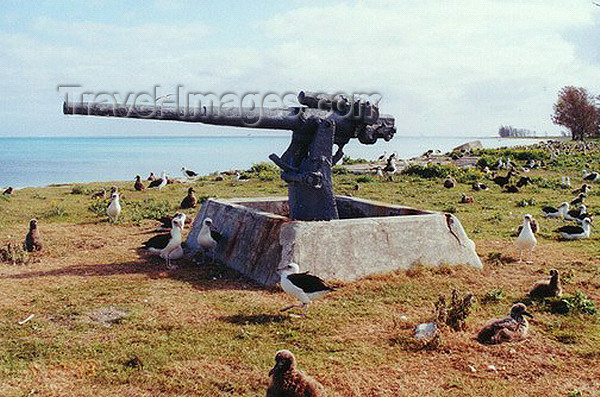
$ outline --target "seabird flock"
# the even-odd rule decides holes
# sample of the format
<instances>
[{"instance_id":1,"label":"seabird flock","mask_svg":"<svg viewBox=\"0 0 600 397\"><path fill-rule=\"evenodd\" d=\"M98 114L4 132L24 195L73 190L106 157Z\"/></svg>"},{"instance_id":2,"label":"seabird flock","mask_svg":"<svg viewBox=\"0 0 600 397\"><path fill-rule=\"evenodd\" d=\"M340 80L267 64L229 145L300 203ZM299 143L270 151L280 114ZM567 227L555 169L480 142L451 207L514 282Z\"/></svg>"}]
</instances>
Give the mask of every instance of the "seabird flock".
<instances>
[{"instance_id":1,"label":"seabird flock","mask_svg":"<svg viewBox=\"0 0 600 397\"><path fill-rule=\"evenodd\" d=\"M590 238L592 219L584 202L586 195L593 187L587 183L599 181L599 173L584 170L582 178L586 183L571 192L577 196L571 201L564 201L557 207L546 206L541 209L543 217L578 223L575 225L564 225L554 230L565 240ZM274 367L269 373L271 380L266 396L324 396L323 386L296 369L296 359L289 350L281 350L276 353ZM285 293L300 302L281 308L282 313L294 308L308 308L312 301L334 291L325 281L307 271L301 272L299 264L294 263L281 263L276 270L280 277L280 286ZM190 220L180 211L171 216L158 219L163 224L158 230L167 232L155 235L142 244L142 250L161 257L169 270L176 269L171 262L182 258L187 247L183 239L183 229ZM528 336L529 324L526 317L532 318L525 304L520 302L512 305L507 317L491 321L477 332L475 339L483 344L496 344L522 340ZM538 224L531 214L525 214L514 243L519 253L519 264L527 254L527 263L533 263L533 252L537 242ZM201 249L204 258L210 256L215 262L215 251L226 238L214 229L214 221L209 217L204 217L195 240ZM563 292L558 270L552 268L549 272L550 278L535 283L529 293L530 300L536 300L562 296ZM508 169L506 176L492 175L491 180L507 192L515 192L534 181L528 177L521 177L515 186L509 183L514 174L512 161L508 157L506 162L500 160L494 165L494 169ZM32 218L23 246L28 252L41 251L42 245L37 220ZM119 191L113 185L106 211L110 223L117 223L122 210ZM385 169L379 166L375 169L379 175L396 173L395 152L389 156L385 153L377 160L386 163ZM163 189L171 181L164 170L159 179L152 174L147 179L149 188ZM195 208L198 202L193 187L189 187L180 204L181 209ZM183 166L181 170L187 181L196 181L201 175ZM139 192L146 191L141 176L137 174L133 189ZM443 186L448 189L456 187L458 182L450 174L444 181ZM473 190L489 190L487 185L475 181L472 185ZM91 195L91 199L104 199L107 192L103 189ZM570 188L571 184L569 177L562 176L561 188ZM473 197L462 194L459 203L473 203ZM535 161L531 160L526 165L531 168L540 167ZM235 180L246 180L246 176L236 172ZM8 188L2 193L10 196L13 192L13 188ZM446 214L449 228L452 221L452 215ZM570 210L571 205L578 208Z\"/></svg>"}]
</instances>

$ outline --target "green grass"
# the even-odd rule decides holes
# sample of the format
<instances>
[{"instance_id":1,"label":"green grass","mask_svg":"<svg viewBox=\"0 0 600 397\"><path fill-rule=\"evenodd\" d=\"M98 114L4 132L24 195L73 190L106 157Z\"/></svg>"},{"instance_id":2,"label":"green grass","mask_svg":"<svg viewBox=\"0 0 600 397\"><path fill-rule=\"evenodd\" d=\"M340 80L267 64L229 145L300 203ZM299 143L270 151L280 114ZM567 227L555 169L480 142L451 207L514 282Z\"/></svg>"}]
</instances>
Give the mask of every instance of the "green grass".
<instances>
[{"instance_id":1,"label":"green grass","mask_svg":"<svg viewBox=\"0 0 600 397\"><path fill-rule=\"evenodd\" d=\"M542 205L559 203L572 195L552 183L569 174L574 188L582 183L580 171L571 159L557 158L558 165L528 173L537 183L515 194L502 193L498 187L474 193L470 186L471 175L484 176L469 170L454 189L443 189L444 172L464 172L450 167L432 176L426 170L380 179L370 175L354 175L341 170L333 176L335 193L433 210L454 212L477 247L485 268L480 271L451 266L439 268L419 266L409 270L369 276L353 283L341 283L336 291L310 307L306 318L295 318L278 311L292 301L277 288L263 288L220 266L186 267L167 273L161 260L140 256L135 250L155 226L151 218L176 211L190 184L170 184L162 190L133 191L133 182L111 182L21 189L0 204L0 246L21 244L30 218L37 217L45 247L24 265L0 263L0 396L42 395L149 395L264 396L275 352L283 347L296 353L299 368L318 379L333 396L458 395L472 396L539 395L598 395L600 336L600 316L584 309L600 300L600 235L595 228L589 241L560 242L553 230L564 223L539 216ZM551 313L541 304L534 305L531 337L526 342L487 348L472 340L476 330L490 319L505 316L512 303L524 299L533 282L546 277L549 268L557 268L563 276L565 295L576 309L565 315ZM418 323L433 320L439 294L449 296L454 289L477 296L463 331L445 331L438 344L424 349L412 340L412 329ZM230 197L287 195L287 187L280 181L278 169L265 162L246 172L251 178L246 182L206 177L193 184L198 197ZM534 265L519 263L512 241L525 213L534 214L540 227ZM123 213L117 225L106 223L106 201L88 198L95 191L117 185L122 197ZM88 313L109 306L125 309L130 315L109 327L89 321ZM586 203L593 212L600 208L600 195L588 195ZM595 151L586 157L591 169L600 169L600 159ZM474 197L474 204L457 204L462 192ZM141 369L126 365L134 356L142 361ZM486 157L506 156L504 151L485 150ZM31 314L36 317L22 325L17 324ZM498 369L498 373L485 370L491 363ZM528 157L510 151L512 159ZM184 211L193 218L199 208Z\"/></svg>"}]
</instances>

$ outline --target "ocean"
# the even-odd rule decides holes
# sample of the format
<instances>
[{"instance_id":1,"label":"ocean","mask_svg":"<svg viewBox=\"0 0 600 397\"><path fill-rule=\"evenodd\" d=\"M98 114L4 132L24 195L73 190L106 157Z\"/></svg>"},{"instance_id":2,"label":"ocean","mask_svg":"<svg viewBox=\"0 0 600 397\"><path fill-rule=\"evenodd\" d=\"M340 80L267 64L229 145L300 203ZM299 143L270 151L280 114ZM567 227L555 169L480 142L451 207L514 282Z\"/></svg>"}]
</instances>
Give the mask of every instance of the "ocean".
<instances>
[{"instance_id":1,"label":"ocean","mask_svg":"<svg viewBox=\"0 0 600 397\"><path fill-rule=\"evenodd\" d=\"M0 188L11 186L15 188L42 186L58 183L76 183L133 180L137 173L145 179L151 171L158 175L164 170L171 176L180 177L182 165L201 174L233 169L247 169L254 163L267 160L270 153L282 154L290 143L291 135L277 132L272 135L258 134L240 135L165 137L46 137L40 138L30 137L0 138ZM366 146L353 139L344 149L346 156L375 159L385 151L389 153L396 151L400 158L410 158L421 154L430 149L439 149L444 152L473 139L479 139L487 148L525 144L534 144L537 140L525 139L476 138L460 137L412 137L396 135L390 142L380 141L374 145Z\"/></svg>"}]
</instances>

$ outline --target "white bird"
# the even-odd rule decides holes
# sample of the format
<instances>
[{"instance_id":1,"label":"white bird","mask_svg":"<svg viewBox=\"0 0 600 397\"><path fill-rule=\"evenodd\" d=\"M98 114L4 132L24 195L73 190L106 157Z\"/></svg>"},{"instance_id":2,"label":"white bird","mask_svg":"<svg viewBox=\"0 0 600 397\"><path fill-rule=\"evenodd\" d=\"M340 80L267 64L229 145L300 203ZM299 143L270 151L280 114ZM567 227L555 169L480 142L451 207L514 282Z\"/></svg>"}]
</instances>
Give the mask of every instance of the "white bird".
<instances>
[{"instance_id":1,"label":"white bird","mask_svg":"<svg viewBox=\"0 0 600 397\"><path fill-rule=\"evenodd\" d=\"M278 267L277 270L281 277L280 282L281 287L287 294L292 296L299 300L303 304L297 305L291 305L280 310L286 311L294 307L306 307L315 299L321 297L333 289L325 284L323 280L316 276L310 275L307 272L299 273L299 266L295 263L289 263L289 264Z\"/></svg>"},{"instance_id":2,"label":"white bird","mask_svg":"<svg viewBox=\"0 0 600 397\"><path fill-rule=\"evenodd\" d=\"M212 250L213 252L213 263L214 261L214 249L218 245L218 241L223 237L217 232L210 229L213 223L212 219L207 217L203 221L202 226L197 237L197 241L201 248L206 252Z\"/></svg>"},{"instance_id":3,"label":"white bird","mask_svg":"<svg viewBox=\"0 0 600 397\"><path fill-rule=\"evenodd\" d=\"M121 212L121 207L119 199L119 194L115 191L111 196L111 200L107 208L107 214L108 216L112 222L116 222Z\"/></svg>"},{"instance_id":4,"label":"white bird","mask_svg":"<svg viewBox=\"0 0 600 397\"><path fill-rule=\"evenodd\" d=\"M514 243L519 250L519 263L523 262L522 261L522 255L523 251L528 250L530 251L530 261L527 263L533 263L533 250L536 244L537 244L537 240L533 232L531 227L532 217L530 214L525 214L523 222L522 229Z\"/></svg>"},{"instance_id":5,"label":"white bird","mask_svg":"<svg viewBox=\"0 0 600 397\"><path fill-rule=\"evenodd\" d=\"M168 182L166 171L163 170L162 173L161 178L156 179L149 184L148 188L152 188L157 187L159 190L166 186Z\"/></svg>"},{"instance_id":6,"label":"white bird","mask_svg":"<svg viewBox=\"0 0 600 397\"><path fill-rule=\"evenodd\" d=\"M172 226L170 234L170 238L167 246L163 248L160 252L161 258L165 259L167 264L167 269L172 269L171 260L175 260L180 259L183 255L183 250L181 246L182 242L182 232L185 221L185 214L180 214L179 216L175 216L172 220Z\"/></svg>"},{"instance_id":7,"label":"white bird","mask_svg":"<svg viewBox=\"0 0 600 397\"><path fill-rule=\"evenodd\" d=\"M570 188L571 186L570 177L568 176L562 176L561 183L561 187L566 188Z\"/></svg>"},{"instance_id":8,"label":"white bird","mask_svg":"<svg viewBox=\"0 0 600 397\"><path fill-rule=\"evenodd\" d=\"M565 202L564 202L557 208L556 208L548 206L542 208L542 212L545 218L559 218L561 217L564 218L569 209L569 203Z\"/></svg>"},{"instance_id":9,"label":"white bird","mask_svg":"<svg viewBox=\"0 0 600 397\"><path fill-rule=\"evenodd\" d=\"M194 179L198 177L199 175L199 174L193 171L188 169L184 166L183 168L182 166L182 171L185 177L189 179Z\"/></svg>"},{"instance_id":10,"label":"white bird","mask_svg":"<svg viewBox=\"0 0 600 397\"><path fill-rule=\"evenodd\" d=\"M582 222L580 226L572 226L570 225L561 227L555 230L560 233L564 239L571 240L590 238L591 228L591 222L592 222L590 218L585 218Z\"/></svg>"}]
</instances>

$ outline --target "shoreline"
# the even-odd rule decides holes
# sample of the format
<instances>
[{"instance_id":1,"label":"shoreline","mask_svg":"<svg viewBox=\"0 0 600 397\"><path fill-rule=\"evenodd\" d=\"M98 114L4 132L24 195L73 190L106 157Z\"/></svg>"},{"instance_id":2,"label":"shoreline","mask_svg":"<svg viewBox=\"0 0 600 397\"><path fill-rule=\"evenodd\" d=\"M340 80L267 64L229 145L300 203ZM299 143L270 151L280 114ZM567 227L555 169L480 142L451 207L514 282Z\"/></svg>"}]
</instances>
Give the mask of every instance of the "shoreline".
<instances>
[{"instance_id":1,"label":"shoreline","mask_svg":"<svg viewBox=\"0 0 600 397\"><path fill-rule=\"evenodd\" d=\"M62 185L66 185L70 186L78 184L108 183L119 182L126 182L130 179L114 179L108 177L105 179L84 180L49 182L51 183L33 184L28 184L24 186L14 185L8 184L0 186L3 189L12 186L14 190L20 190L30 188L59 187ZM466 143L476 140L485 140L489 142L491 140L498 141L499 144L492 147L484 147L484 149L497 149L503 147L500 142L513 142L520 139L531 141L524 144L525 147L540 142L558 138L556 137L541 138L531 137L524 138L516 137L463 137L439 137L450 140L461 139L461 142ZM420 157L421 154L414 156L398 157L398 162L409 162ZM203 176L207 176L215 172L223 172L228 170L226 168L205 173L200 172ZM433 137L403 136L403 138L409 139L422 138L430 139ZM223 139L230 138L242 138L246 136L216 136ZM130 137L104 137L107 139L127 139ZM360 155L354 155L350 154L349 157L354 158L365 158ZM253 136L250 138L267 138L266 134L259 136ZM172 137L149 137L152 139L167 139ZM252 163L257 163L263 161L269 162L268 157ZM376 162L376 157L370 156L369 162ZM71 138L88 139L88 137L73 137ZM229 168L242 170L244 168L238 167ZM90 137L89 139L104 138L102 137ZM59 139L66 139L72 137L59 137ZM135 137L131 139L143 139L143 137ZM172 138L190 138L182 136ZM273 138L282 139L280 135ZM174 175L174 179L179 179L180 177ZM44 137L43 139L53 139L50 137ZM206 136L201 138L215 138ZM22 139L29 139L29 137L19 138ZM446 152L452 151L450 147ZM14 138L4 138L8 140ZM30 138L34 140L40 138Z\"/></svg>"}]
</instances>

